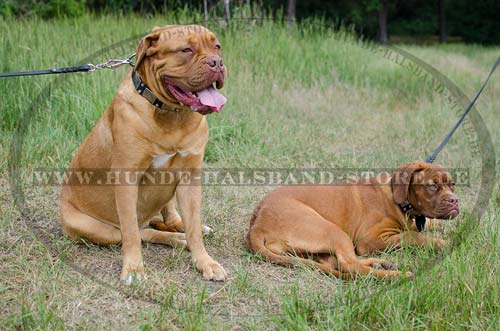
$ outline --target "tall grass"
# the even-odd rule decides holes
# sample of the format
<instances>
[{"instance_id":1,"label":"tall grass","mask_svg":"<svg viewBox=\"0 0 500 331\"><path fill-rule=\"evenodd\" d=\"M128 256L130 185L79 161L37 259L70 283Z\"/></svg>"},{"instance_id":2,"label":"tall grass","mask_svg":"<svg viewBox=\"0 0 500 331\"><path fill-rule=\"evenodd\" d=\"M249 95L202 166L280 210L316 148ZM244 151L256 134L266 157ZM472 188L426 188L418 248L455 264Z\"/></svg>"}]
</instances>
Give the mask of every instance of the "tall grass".
<instances>
[{"instance_id":1,"label":"tall grass","mask_svg":"<svg viewBox=\"0 0 500 331\"><path fill-rule=\"evenodd\" d=\"M435 267L421 262L430 262L437 256L431 251L401 251L384 253L384 258L398 260L402 269L417 268L417 279L396 286L368 278L345 283L305 269L289 269L271 266L248 255L242 240L252 208L269 187L204 187L204 221L216 228L216 233L206 239L208 249L230 272L230 281L224 286L202 283L191 267L187 253L145 246L150 292L168 298L168 304L159 306L132 300L94 284L87 278L57 264L57 272L40 273L40 270L55 270L54 260L63 259L41 244L33 243L30 226L50 229L45 239L72 261L96 264L98 277L113 277L120 259L119 250L71 244L62 239L57 219L57 188L27 187L28 201L35 215L23 223L9 196L6 174L1 180L0 267L0 293L4 298L5 328L79 327L85 329L123 328L162 329L226 329L237 326L247 330L278 329L316 330L345 329L495 329L499 322L498 233L498 192L494 192L482 223L462 236L464 242ZM291 27L284 23L235 18L230 24L206 22L220 39L229 76L222 92L229 100L221 114L208 116L211 134L205 157L205 167L397 167L400 163L424 158L439 142L458 117L455 108L423 78L384 57L383 53L358 40L348 29L332 30L323 21L313 21ZM0 171L6 172L12 140L23 143L19 164L12 165L28 173L39 167L64 168L108 105L128 68L84 74L0 79ZM10 19L1 21L0 71L18 71L103 62L110 58L124 58L133 52L141 36L157 25L201 22L201 18L181 10L170 16L87 16L50 21L36 20L15 21ZM468 96L472 96L498 54L499 48L463 45L422 47L399 45L444 73ZM472 138L461 128L437 160L448 167L465 167L471 171L471 187L458 187L465 214L457 222L476 222L468 215L477 197L480 156L474 154ZM496 75L476 106L491 133L493 146L498 146L500 82ZM18 292L46 299L27 303L19 298ZM450 224L445 235L455 228Z\"/></svg>"}]
</instances>

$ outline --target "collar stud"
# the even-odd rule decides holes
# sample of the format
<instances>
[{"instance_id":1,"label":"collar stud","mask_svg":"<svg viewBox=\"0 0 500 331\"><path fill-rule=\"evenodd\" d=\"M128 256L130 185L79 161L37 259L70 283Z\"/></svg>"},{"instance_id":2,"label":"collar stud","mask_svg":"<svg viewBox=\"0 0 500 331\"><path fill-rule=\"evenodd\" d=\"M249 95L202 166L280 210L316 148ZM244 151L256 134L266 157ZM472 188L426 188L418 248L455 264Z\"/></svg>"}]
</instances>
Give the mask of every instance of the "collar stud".
<instances>
[{"instance_id":1,"label":"collar stud","mask_svg":"<svg viewBox=\"0 0 500 331\"><path fill-rule=\"evenodd\" d=\"M167 107L152 91L142 80L136 72L134 69L132 72L132 81L135 88L137 92L147 100L153 105L158 108L168 111L172 111L171 109L167 108ZM177 107L174 111L178 111Z\"/></svg>"}]
</instances>

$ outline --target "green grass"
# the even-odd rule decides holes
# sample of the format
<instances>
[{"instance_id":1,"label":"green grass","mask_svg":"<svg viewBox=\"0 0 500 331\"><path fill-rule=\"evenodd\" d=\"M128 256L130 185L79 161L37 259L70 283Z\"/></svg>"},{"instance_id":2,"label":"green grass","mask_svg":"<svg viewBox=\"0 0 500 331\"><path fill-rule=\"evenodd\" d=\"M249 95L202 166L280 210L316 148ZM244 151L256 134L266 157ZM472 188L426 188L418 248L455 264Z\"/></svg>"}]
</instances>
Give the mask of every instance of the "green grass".
<instances>
[{"instance_id":1,"label":"green grass","mask_svg":"<svg viewBox=\"0 0 500 331\"><path fill-rule=\"evenodd\" d=\"M143 245L148 281L130 289L117 284L121 260L119 247L102 247L72 243L63 237L58 222L58 187L35 187L23 181L26 205L22 212L13 205L7 171L12 140L23 144L19 163L10 165L27 177L36 168L64 168L112 99L115 90L128 69L121 69L56 77L48 76L0 79L0 184L0 329L99 329L280 330L404 330L409 329L456 330L463 329L496 330L500 322L499 240L498 177L485 214L478 226L469 214L478 195L481 156L474 155L473 144L478 134L461 128L437 160L448 167L465 167L471 172L471 186L457 189L463 203L463 215L438 234L446 238L460 233L461 243L440 256L430 250L403 250L382 253L383 257L398 263L401 269L417 271L414 281L383 281L367 278L344 282L305 268L286 268L268 264L247 252L243 239L253 207L272 187L205 186L203 193L203 220L216 231L205 239L209 251L230 272L227 284L204 282L194 270L187 252L156 245ZM209 116L210 138L205 159L205 167L242 168L374 167L393 168L406 161L422 159L433 150L458 118L455 108L423 78L383 57L382 49L371 49L345 31L330 31L319 21L292 28L278 24L235 20L230 27L209 23L221 42L229 76L223 91L229 101L221 114ZM156 25L195 22L193 17L181 12L174 17L92 16L50 22L1 20L0 68L1 72L67 66L126 57L135 50L139 37ZM500 52L498 47L455 45L423 47L404 45L399 46L438 69L471 98ZM499 143L500 80L497 73L476 106L486 125L495 148ZM115 48L100 51L116 43Z\"/></svg>"}]
</instances>

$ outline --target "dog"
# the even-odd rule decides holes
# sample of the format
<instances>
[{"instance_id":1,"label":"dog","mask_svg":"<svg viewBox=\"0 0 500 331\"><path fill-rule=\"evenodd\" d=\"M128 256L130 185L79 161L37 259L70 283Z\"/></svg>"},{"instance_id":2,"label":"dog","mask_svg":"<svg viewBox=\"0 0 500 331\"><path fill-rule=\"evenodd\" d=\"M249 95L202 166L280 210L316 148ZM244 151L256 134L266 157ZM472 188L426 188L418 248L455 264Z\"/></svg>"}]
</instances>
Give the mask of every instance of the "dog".
<instances>
[{"instance_id":1,"label":"dog","mask_svg":"<svg viewBox=\"0 0 500 331\"><path fill-rule=\"evenodd\" d=\"M223 281L228 277L222 266L208 255L203 242L201 215L201 183L195 180L200 173L208 137L208 125L204 115L214 112L219 112L226 102L226 98L216 90L222 88L226 77L226 69L221 56L221 46L215 35L206 28L198 25L156 27L140 41L136 53L135 68L129 72L119 86L111 103L91 132L78 149L69 166L72 172L93 170L114 175L111 181L112 185L105 185L98 179L94 185L80 185L75 178L62 187L60 198L60 210L63 232L72 239L84 239L99 245L121 244L123 256L121 278L127 285L144 277L144 267L141 249L141 241L184 247L191 251L193 262L206 280ZM169 169L174 179L167 185L160 185L143 179ZM186 233L162 231L152 228L151 224L163 230L181 231ZM135 181L126 181L132 172L137 177ZM187 177L189 184L179 184ZM176 211L175 198L181 214Z\"/></svg>"},{"instance_id":2,"label":"dog","mask_svg":"<svg viewBox=\"0 0 500 331\"><path fill-rule=\"evenodd\" d=\"M250 221L250 226L247 236L247 244L250 250L275 263L284 265L303 264L317 268L328 274L347 279L370 274L378 278L406 276L412 276L411 272L404 273L397 270L396 266L388 261L376 258L358 259L356 255L362 256L392 247L414 246L421 247L429 245L440 251L445 243L442 239L427 238L417 231L418 222L427 218L438 219L451 219L459 215L459 201L454 192L454 184L449 173L444 170L442 166L416 161L401 166L395 172L347 183L330 185L302 185L281 187L271 192L256 206ZM430 222L434 226L443 221L434 220Z\"/></svg>"}]
</instances>

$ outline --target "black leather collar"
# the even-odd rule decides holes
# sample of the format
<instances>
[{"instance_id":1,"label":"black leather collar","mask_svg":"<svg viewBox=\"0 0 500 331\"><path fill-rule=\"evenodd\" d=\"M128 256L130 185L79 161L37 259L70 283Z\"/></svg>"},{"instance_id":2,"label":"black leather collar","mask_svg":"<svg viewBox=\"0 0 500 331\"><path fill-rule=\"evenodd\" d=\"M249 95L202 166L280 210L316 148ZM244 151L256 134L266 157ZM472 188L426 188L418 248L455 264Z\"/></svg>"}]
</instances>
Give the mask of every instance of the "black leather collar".
<instances>
[{"instance_id":1,"label":"black leather collar","mask_svg":"<svg viewBox=\"0 0 500 331\"><path fill-rule=\"evenodd\" d=\"M398 204L398 205L403 213L404 214L405 214L410 218L414 218L415 222L418 232L420 232L424 230L426 221L426 217L422 215L412 215L415 211L412 205L407 201L406 201L401 204Z\"/></svg>"},{"instance_id":2,"label":"black leather collar","mask_svg":"<svg viewBox=\"0 0 500 331\"><path fill-rule=\"evenodd\" d=\"M132 79L134 86L138 93L150 102L154 106L163 110L177 112L181 109L179 108L170 109L159 99L156 96L151 90L143 81L134 69L132 72Z\"/></svg>"}]
</instances>

